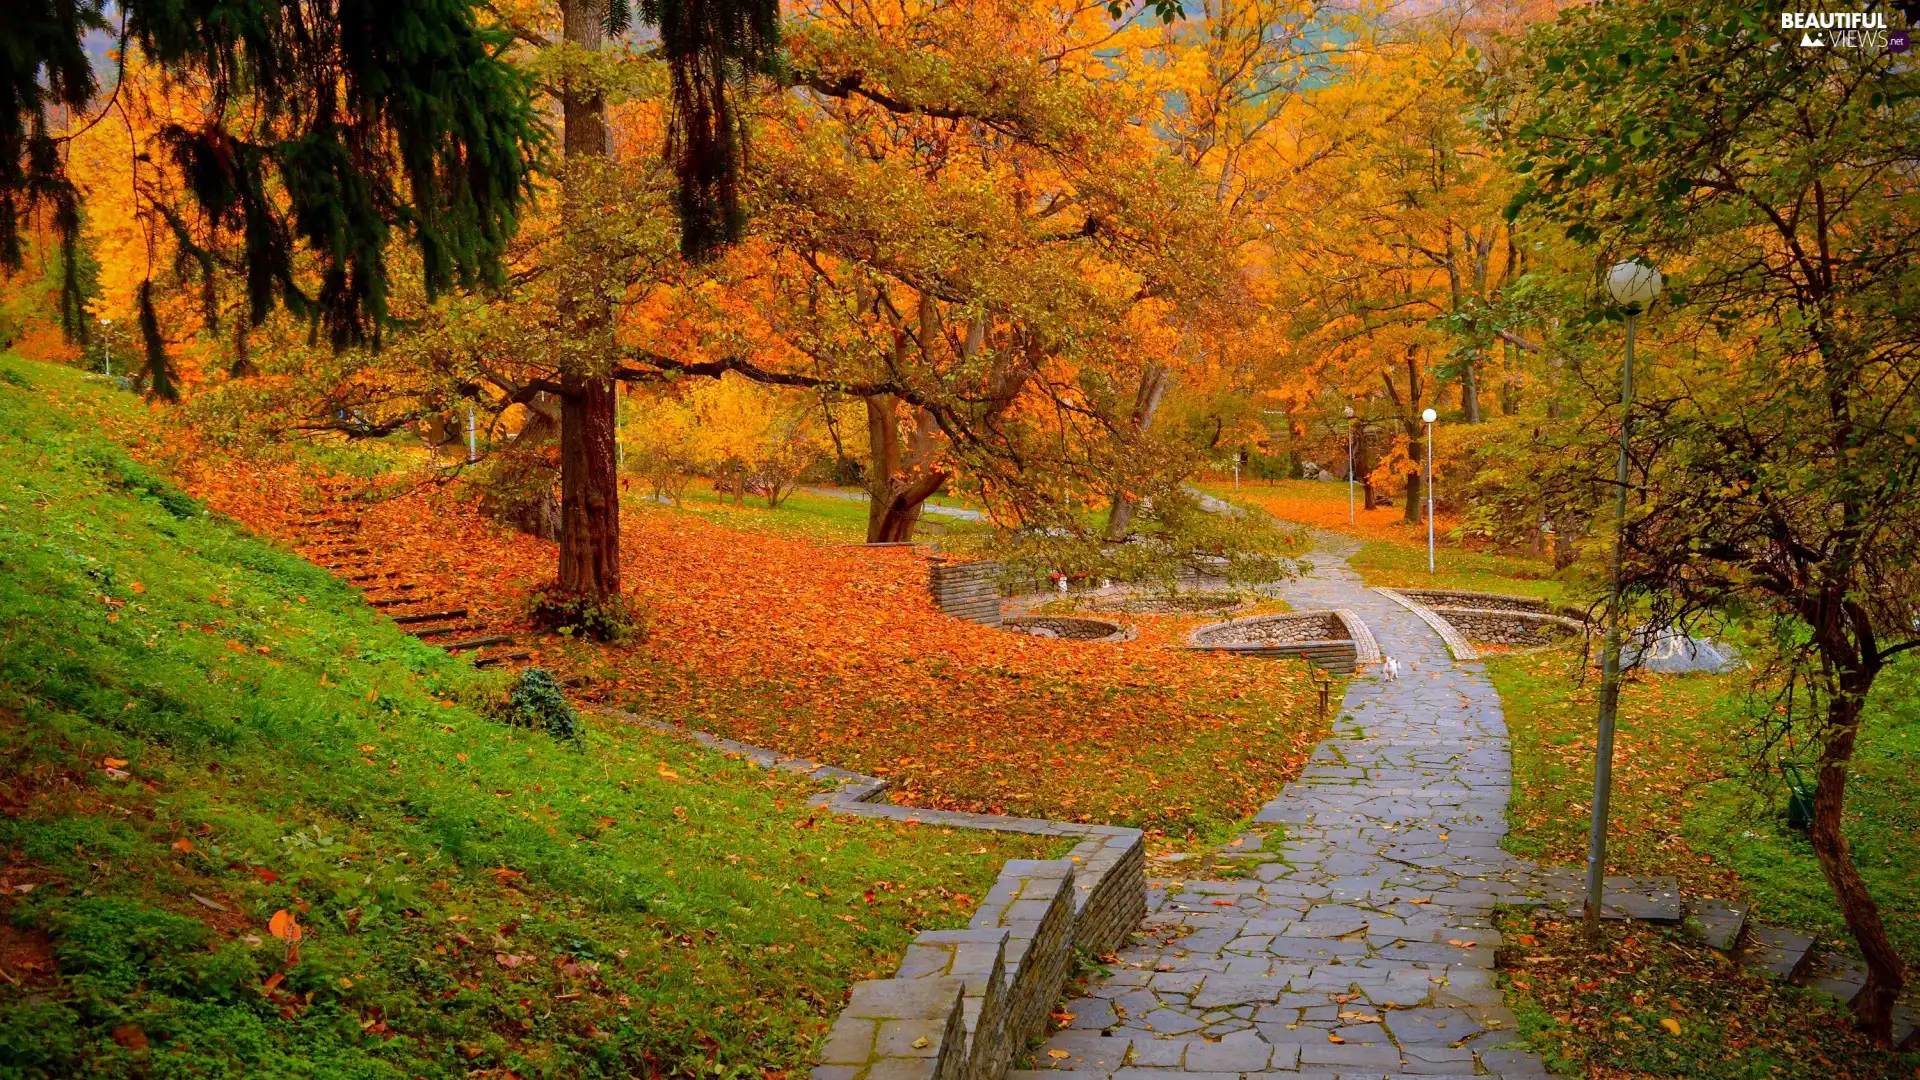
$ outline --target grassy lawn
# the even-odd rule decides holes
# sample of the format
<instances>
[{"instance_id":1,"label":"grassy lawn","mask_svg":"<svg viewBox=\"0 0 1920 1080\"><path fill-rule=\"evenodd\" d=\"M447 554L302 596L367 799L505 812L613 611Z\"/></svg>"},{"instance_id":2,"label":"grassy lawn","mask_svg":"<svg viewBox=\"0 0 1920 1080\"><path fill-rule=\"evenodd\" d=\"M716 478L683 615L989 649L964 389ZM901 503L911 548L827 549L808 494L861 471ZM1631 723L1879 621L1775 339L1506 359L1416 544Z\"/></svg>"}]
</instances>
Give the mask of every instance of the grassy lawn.
<instances>
[{"instance_id":1,"label":"grassy lawn","mask_svg":"<svg viewBox=\"0 0 1920 1080\"><path fill-rule=\"evenodd\" d=\"M65 370L0 358L0 852L0 1060L7 1075L413 1077L687 1074L756 1078L806 1066L852 980L884 974L917 929L961 925L1006 858L1050 855L1058 843L821 816L805 804L814 786L594 717L578 744L497 722L505 685L405 636L324 571L246 535L139 466L119 445L150 422L139 402Z\"/></svg>"},{"instance_id":2,"label":"grassy lawn","mask_svg":"<svg viewBox=\"0 0 1920 1080\"><path fill-rule=\"evenodd\" d=\"M1356 512L1357 524L1348 525L1346 484L1309 481L1250 482L1235 490L1230 484L1202 484L1200 489L1236 504L1264 511L1281 520L1327 530L1361 541L1360 549L1347 560L1370 586L1460 589L1535 596L1558 600L1566 596L1565 583L1554 578L1550 562L1525 556L1470 550L1448 536L1455 523L1443 514L1439 519L1433 571L1429 572L1425 525L1408 525L1397 507Z\"/></svg>"},{"instance_id":3,"label":"grassy lawn","mask_svg":"<svg viewBox=\"0 0 1920 1080\"><path fill-rule=\"evenodd\" d=\"M1636 676L1622 688L1608 857L1617 872L1677 875L1692 892L1751 900L1755 919L1810 931L1837 942L1846 940L1844 926L1807 840L1786 826L1778 804L1753 793L1737 739L1750 704L1741 676ZM1598 673L1579 686L1567 652L1492 658L1487 666L1501 695L1512 737L1516 791L1509 809L1511 851L1540 861L1576 864L1584 861ZM1882 676L1871 698L1848 793L1847 833L1857 862L1881 908L1891 936L1911 964L1920 960L1920 808L1920 663L1904 657Z\"/></svg>"},{"instance_id":4,"label":"grassy lawn","mask_svg":"<svg viewBox=\"0 0 1920 1080\"><path fill-rule=\"evenodd\" d=\"M1851 1030L1851 1020L1832 999L1748 973L1717 952L1668 930L1603 924L1600 948L1589 942L1579 923L1533 913L1503 915L1502 984L1523 1038L1554 1074L1608 1080L1671 1077L1692 1080L1891 1080L1920 1072L1920 1055L1897 1056L1875 1049Z\"/></svg>"},{"instance_id":5,"label":"grassy lawn","mask_svg":"<svg viewBox=\"0 0 1920 1080\"><path fill-rule=\"evenodd\" d=\"M713 491L709 483L697 480L683 495L679 509L713 523L744 530L766 531L779 535L833 543L859 544L865 541L869 507L864 500L827 495L803 489L794 491L778 509L767 508L765 499L749 494L742 505L736 505L729 494ZM922 512L917 538L937 543L942 537L985 532L987 525L938 514ZM964 499L938 495L928 502L937 506L968 507Z\"/></svg>"}]
</instances>

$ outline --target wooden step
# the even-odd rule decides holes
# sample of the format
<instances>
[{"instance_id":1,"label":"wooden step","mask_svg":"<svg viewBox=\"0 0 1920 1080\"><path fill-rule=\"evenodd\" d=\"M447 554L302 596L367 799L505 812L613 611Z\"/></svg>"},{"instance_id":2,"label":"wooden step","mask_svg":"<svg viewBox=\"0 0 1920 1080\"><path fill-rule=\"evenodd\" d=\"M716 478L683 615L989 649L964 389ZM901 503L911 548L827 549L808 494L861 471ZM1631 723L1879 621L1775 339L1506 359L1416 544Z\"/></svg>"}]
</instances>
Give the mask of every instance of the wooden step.
<instances>
[{"instance_id":1,"label":"wooden step","mask_svg":"<svg viewBox=\"0 0 1920 1080\"><path fill-rule=\"evenodd\" d=\"M430 637L452 634L465 633L486 630L485 626L475 623L458 624L411 629L407 632L418 638L424 639Z\"/></svg>"},{"instance_id":2,"label":"wooden step","mask_svg":"<svg viewBox=\"0 0 1920 1080\"><path fill-rule=\"evenodd\" d=\"M1755 924L1748 926L1745 941L1733 954L1735 959L1747 968L1790 980L1800 973L1813 958L1813 938L1785 929Z\"/></svg>"},{"instance_id":3,"label":"wooden step","mask_svg":"<svg viewBox=\"0 0 1920 1080\"><path fill-rule=\"evenodd\" d=\"M369 605L378 608L382 608L431 602L431 597L394 597L369 600Z\"/></svg>"},{"instance_id":4,"label":"wooden step","mask_svg":"<svg viewBox=\"0 0 1920 1080\"><path fill-rule=\"evenodd\" d=\"M531 658L532 652L525 650L516 650L511 652L482 656L474 660L474 667L484 667L511 661L522 660Z\"/></svg>"},{"instance_id":5,"label":"wooden step","mask_svg":"<svg viewBox=\"0 0 1920 1080\"><path fill-rule=\"evenodd\" d=\"M1695 899L1689 902L1689 915L1699 925L1702 938L1706 944L1723 952L1729 951L1739 939L1745 925L1747 910L1746 905L1734 905L1715 899Z\"/></svg>"},{"instance_id":6,"label":"wooden step","mask_svg":"<svg viewBox=\"0 0 1920 1080\"><path fill-rule=\"evenodd\" d=\"M449 643L442 647L449 652L499 644L512 644L516 641L511 635L487 635Z\"/></svg>"},{"instance_id":7,"label":"wooden step","mask_svg":"<svg viewBox=\"0 0 1920 1080\"><path fill-rule=\"evenodd\" d=\"M352 555L367 555L371 554L369 549L364 547L347 547L341 548L324 549L316 553L319 557L329 558Z\"/></svg>"},{"instance_id":8,"label":"wooden step","mask_svg":"<svg viewBox=\"0 0 1920 1080\"><path fill-rule=\"evenodd\" d=\"M398 571L381 570L377 572L361 574L346 578L349 583L354 583L398 576Z\"/></svg>"},{"instance_id":9,"label":"wooden step","mask_svg":"<svg viewBox=\"0 0 1920 1080\"><path fill-rule=\"evenodd\" d=\"M411 613L394 616L393 621L399 624L413 624L440 621L465 617L470 613L466 607L434 612L427 612Z\"/></svg>"}]
</instances>

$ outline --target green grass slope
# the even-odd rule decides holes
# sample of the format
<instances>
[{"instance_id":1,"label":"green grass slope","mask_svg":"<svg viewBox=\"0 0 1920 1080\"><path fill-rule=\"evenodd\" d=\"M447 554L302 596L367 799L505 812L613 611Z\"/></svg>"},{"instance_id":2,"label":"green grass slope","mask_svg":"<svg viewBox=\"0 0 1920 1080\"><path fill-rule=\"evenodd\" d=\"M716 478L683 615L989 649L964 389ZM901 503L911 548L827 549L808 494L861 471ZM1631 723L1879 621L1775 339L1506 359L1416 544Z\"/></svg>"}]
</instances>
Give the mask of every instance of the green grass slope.
<instances>
[{"instance_id":1,"label":"green grass slope","mask_svg":"<svg viewBox=\"0 0 1920 1080\"><path fill-rule=\"evenodd\" d=\"M0 356L0 1077L255 1076L352 1077L761 1075L804 1066L853 979L883 975L916 929L960 925L1006 858L1049 854L1044 842L833 818L806 807L815 786L594 717L579 744L496 722L505 686L404 635L328 574L217 519L129 457L112 437L144 432L143 406L74 372Z\"/></svg>"}]
</instances>

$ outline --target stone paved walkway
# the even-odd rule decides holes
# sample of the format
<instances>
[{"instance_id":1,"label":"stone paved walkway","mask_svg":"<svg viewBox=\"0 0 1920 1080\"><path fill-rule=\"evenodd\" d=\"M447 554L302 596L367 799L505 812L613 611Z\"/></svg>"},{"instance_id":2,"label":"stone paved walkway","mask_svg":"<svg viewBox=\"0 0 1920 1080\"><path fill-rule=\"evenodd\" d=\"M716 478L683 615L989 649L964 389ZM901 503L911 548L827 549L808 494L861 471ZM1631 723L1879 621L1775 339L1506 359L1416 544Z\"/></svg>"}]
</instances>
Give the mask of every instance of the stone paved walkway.
<instances>
[{"instance_id":1,"label":"stone paved walkway","mask_svg":"<svg viewBox=\"0 0 1920 1080\"><path fill-rule=\"evenodd\" d=\"M1499 848L1509 787L1509 758L1500 702L1481 664L1452 662L1436 633L1408 610L1363 587L1335 538L1322 538L1313 575L1275 588L1296 608L1345 608L1358 613L1402 670L1397 682L1372 673L1350 682L1341 715L1299 779L1259 811L1254 829L1219 854L1216 876L1180 879L1179 862L1150 865L1149 915L1110 971L1069 1007L1071 1027L1052 1036L1036 1059L1039 1068L1099 1073L1120 1080L1235 1080L1240 1077L1540 1076L1544 1071L1536 1056L1502 1048L1516 1027L1491 979L1498 934L1490 924L1494 902L1525 888L1527 867Z\"/></svg>"}]
</instances>

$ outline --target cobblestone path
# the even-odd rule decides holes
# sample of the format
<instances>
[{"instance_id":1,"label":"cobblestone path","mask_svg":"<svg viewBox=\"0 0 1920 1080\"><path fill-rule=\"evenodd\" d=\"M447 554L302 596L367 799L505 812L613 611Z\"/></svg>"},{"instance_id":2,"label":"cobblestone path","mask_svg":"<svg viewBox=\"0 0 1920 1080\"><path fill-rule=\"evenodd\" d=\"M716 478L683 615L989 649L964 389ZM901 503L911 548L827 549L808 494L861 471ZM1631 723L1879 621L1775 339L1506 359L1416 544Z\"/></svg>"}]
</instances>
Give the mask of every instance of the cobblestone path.
<instances>
[{"instance_id":1,"label":"cobblestone path","mask_svg":"<svg viewBox=\"0 0 1920 1080\"><path fill-rule=\"evenodd\" d=\"M1071 1027L1052 1036L1037 1057L1037 1068L1096 1073L1119 1080L1235 1080L1239 1077L1541 1076L1538 1057L1504 1048L1516 1026L1493 983L1495 900L1525 887L1527 865L1500 850L1509 785L1509 758L1500 702L1480 664L1453 662L1436 633L1409 611L1364 588L1335 540L1322 538L1313 575L1275 588L1296 608L1345 608L1358 614L1402 669L1396 682L1372 672L1349 683L1342 713L1302 774L1257 814L1254 829L1214 855L1210 875L1182 878L1180 861L1149 865L1149 915L1117 962L1069 1007Z\"/></svg>"}]
</instances>

